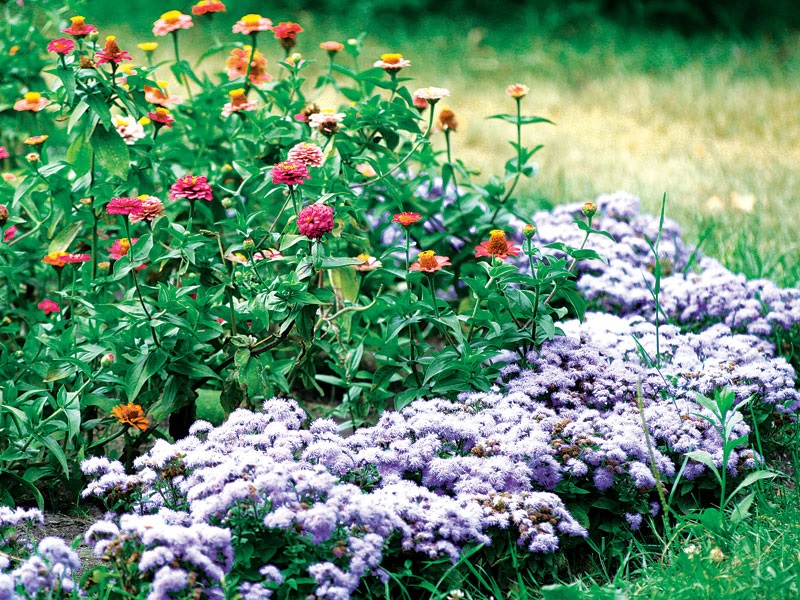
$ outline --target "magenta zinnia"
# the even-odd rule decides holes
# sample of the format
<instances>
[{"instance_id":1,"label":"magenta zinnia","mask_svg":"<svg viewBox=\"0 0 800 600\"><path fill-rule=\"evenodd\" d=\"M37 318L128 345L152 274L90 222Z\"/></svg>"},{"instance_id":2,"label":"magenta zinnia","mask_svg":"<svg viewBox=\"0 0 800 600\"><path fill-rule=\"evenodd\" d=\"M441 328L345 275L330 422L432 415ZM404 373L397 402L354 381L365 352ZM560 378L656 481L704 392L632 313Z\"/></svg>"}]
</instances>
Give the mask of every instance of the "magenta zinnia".
<instances>
[{"instance_id":1,"label":"magenta zinnia","mask_svg":"<svg viewBox=\"0 0 800 600\"><path fill-rule=\"evenodd\" d=\"M95 54L95 61L97 65L108 63L119 64L123 61L131 61L132 58L127 51L122 51L116 41L115 36L107 36L104 49Z\"/></svg>"},{"instance_id":2,"label":"magenta zinnia","mask_svg":"<svg viewBox=\"0 0 800 600\"><path fill-rule=\"evenodd\" d=\"M200 176L186 175L174 183L170 188L169 197L172 200L183 198L192 200L199 199L209 201L213 201L213 192L206 176Z\"/></svg>"},{"instance_id":3,"label":"magenta zinnia","mask_svg":"<svg viewBox=\"0 0 800 600\"><path fill-rule=\"evenodd\" d=\"M45 315L48 315L55 312L60 312L60 307L54 300L46 299L38 303L37 307L43 311Z\"/></svg>"},{"instance_id":4,"label":"magenta zinnia","mask_svg":"<svg viewBox=\"0 0 800 600\"><path fill-rule=\"evenodd\" d=\"M141 212L142 208L142 202L140 199L131 197L119 197L117 198L112 198L106 206L106 213L111 214L128 215Z\"/></svg>"},{"instance_id":5,"label":"magenta zinnia","mask_svg":"<svg viewBox=\"0 0 800 600\"><path fill-rule=\"evenodd\" d=\"M504 230L492 230L490 233L490 239L481 243L475 247L475 257L495 257L504 260L510 256L518 256L521 250L507 241Z\"/></svg>"},{"instance_id":6,"label":"magenta zinnia","mask_svg":"<svg viewBox=\"0 0 800 600\"><path fill-rule=\"evenodd\" d=\"M333 230L334 224L333 216L334 212L333 208L323 204L316 203L308 206L301 210L297 217L297 223L299 232L304 235L313 240L317 240L327 233L329 233Z\"/></svg>"},{"instance_id":7,"label":"magenta zinnia","mask_svg":"<svg viewBox=\"0 0 800 600\"><path fill-rule=\"evenodd\" d=\"M90 24L86 24L84 16L74 16L70 18L71 22L71 26L60 31L69 34L78 39L83 38L92 33L96 33L97 31L96 27Z\"/></svg>"},{"instance_id":8,"label":"magenta zinnia","mask_svg":"<svg viewBox=\"0 0 800 600\"><path fill-rule=\"evenodd\" d=\"M66 55L70 53L74 49L75 45L75 41L65 38L59 38L51 41L47 46L47 51L62 55Z\"/></svg>"},{"instance_id":9,"label":"magenta zinnia","mask_svg":"<svg viewBox=\"0 0 800 600\"><path fill-rule=\"evenodd\" d=\"M275 165L272 170L272 182L276 184L299 185L311 178L306 165L298 161L288 160Z\"/></svg>"}]
</instances>

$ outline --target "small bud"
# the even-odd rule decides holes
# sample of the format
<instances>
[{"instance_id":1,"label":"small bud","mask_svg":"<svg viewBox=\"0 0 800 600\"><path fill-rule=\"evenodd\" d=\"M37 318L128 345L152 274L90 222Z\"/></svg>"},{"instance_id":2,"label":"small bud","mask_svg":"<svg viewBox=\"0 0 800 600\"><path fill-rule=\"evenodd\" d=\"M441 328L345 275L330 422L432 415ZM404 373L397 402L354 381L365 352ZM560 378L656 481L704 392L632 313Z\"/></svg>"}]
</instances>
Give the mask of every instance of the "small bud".
<instances>
[{"instance_id":1,"label":"small bud","mask_svg":"<svg viewBox=\"0 0 800 600\"><path fill-rule=\"evenodd\" d=\"M587 218L591 218L595 215L597 211L597 205L593 202L585 202L582 207L582 212Z\"/></svg>"},{"instance_id":2,"label":"small bud","mask_svg":"<svg viewBox=\"0 0 800 600\"><path fill-rule=\"evenodd\" d=\"M20 359L24 357L25 355L24 351L20 350L18 350L14 352L14 356L16 359Z\"/></svg>"},{"instance_id":3,"label":"small bud","mask_svg":"<svg viewBox=\"0 0 800 600\"><path fill-rule=\"evenodd\" d=\"M221 201L221 205L226 209L232 208L233 204L233 203L231 199L229 198L223 198Z\"/></svg>"},{"instance_id":4,"label":"small bud","mask_svg":"<svg viewBox=\"0 0 800 600\"><path fill-rule=\"evenodd\" d=\"M242 247L245 252L253 252L255 251L256 247L255 243L253 239L248 237L243 240L243 242Z\"/></svg>"},{"instance_id":5,"label":"small bud","mask_svg":"<svg viewBox=\"0 0 800 600\"><path fill-rule=\"evenodd\" d=\"M108 354L103 355L100 362L101 367L105 368L109 367L114 364L115 360L115 355L111 353L106 353Z\"/></svg>"},{"instance_id":6,"label":"small bud","mask_svg":"<svg viewBox=\"0 0 800 600\"><path fill-rule=\"evenodd\" d=\"M92 41L97 41L99 37L99 32L95 31L89 33L86 37L87 40ZM114 36L110 36L108 37L112 37Z\"/></svg>"},{"instance_id":7,"label":"small bud","mask_svg":"<svg viewBox=\"0 0 800 600\"><path fill-rule=\"evenodd\" d=\"M523 232L524 237L529 240L536 234L536 228L534 225L530 224L526 224L523 228L522 232Z\"/></svg>"},{"instance_id":8,"label":"small bud","mask_svg":"<svg viewBox=\"0 0 800 600\"><path fill-rule=\"evenodd\" d=\"M0 226L1 226L5 225L8 220L9 216L9 212L7 207L5 205L1 204L0 205Z\"/></svg>"},{"instance_id":9,"label":"small bud","mask_svg":"<svg viewBox=\"0 0 800 600\"><path fill-rule=\"evenodd\" d=\"M35 152L31 152L31 153L26 154L25 158L29 163L34 164L38 162L39 162L40 158L39 154Z\"/></svg>"}]
</instances>

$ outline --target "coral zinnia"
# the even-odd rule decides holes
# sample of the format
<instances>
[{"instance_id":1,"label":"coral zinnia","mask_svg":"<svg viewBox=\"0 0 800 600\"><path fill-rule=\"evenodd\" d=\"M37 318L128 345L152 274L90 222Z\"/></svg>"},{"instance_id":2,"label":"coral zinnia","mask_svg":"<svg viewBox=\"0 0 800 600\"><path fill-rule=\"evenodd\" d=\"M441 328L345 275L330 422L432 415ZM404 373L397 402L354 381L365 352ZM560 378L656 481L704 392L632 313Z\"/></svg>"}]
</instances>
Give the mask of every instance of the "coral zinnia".
<instances>
[{"instance_id":1,"label":"coral zinnia","mask_svg":"<svg viewBox=\"0 0 800 600\"><path fill-rule=\"evenodd\" d=\"M342 43L334 41L327 41L320 44L320 48L328 52L332 56L344 49L344 45Z\"/></svg>"},{"instance_id":2,"label":"coral zinnia","mask_svg":"<svg viewBox=\"0 0 800 600\"><path fill-rule=\"evenodd\" d=\"M24 94L23 99L17 101L14 105L14 110L21 111L39 112L48 105L51 101L45 98L38 92L28 92Z\"/></svg>"},{"instance_id":3,"label":"coral zinnia","mask_svg":"<svg viewBox=\"0 0 800 600\"><path fill-rule=\"evenodd\" d=\"M122 51L116 41L115 36L107 36L104 49L96 53L95 58L95 63L98 65L110 62L114 64L119 64L123 61L131 61L132 58L127 51Z\"/></svg>"},{"instance_id":4,"label":"coral zinnia","mask_svg":"<svg viewBox=\"0 0 800 600\"><path fill-rule=\"evenodd\" d=\"M279 40L282 47L287 50L292 48L296 43L297 33L303 32L304 30L298 23L292 22L282 22L273 27L275 38Z\"/></svg>"},{"instance_id":5,"label":"coral zinnia","mask_svg":"<svg viewBox=\"0 0 800 600\"><path fill-rule=\"evenodd\" d=\"M311 239L315 240L332 231L334 226L333 216L334 212L333 208L324 204L316 203L308 206L301 210L297 217L297 223L299 232Z\"/></svg>"},{"instance_id":6,"label":"coral zinnia","mask_svg":"<svg viewBox=\"0 0 800 600\"><path fill-rule=\"evenodd\" d=\"M433 273L441 269L445 266L451 265L448 257L435 255L435 252L431 250L427 250L420 253L417 260L409 267L409 271L420 271L428 273Z\"/></svg>"},{"instance_id":7,"label":"coral zinnia","mask_svg":"<svg viewBox=\"0 0 800 600\"><path fill-rule=\"evenodd\" d=\"M403 68L411 65L410 61L403 58L401 54L395 53L382 54L380 59L374 63L374 67L378 67L383 69L389 73L395 73Z\"/></svg>"},{"instance_id":8,"label":"coral zinnia","mask_svg":"<svg viewBox=\"0 0 800 600\"><path fill-rule=\"evenodd\" d=\"M47 254L41 261L56 267L62 267L69 263L75 263L88 262L92 257L88 254L76 254L60 251L55 251Z\"/></svg>"},{"instance_id":9,"label":"coral zinnia","mask_svg":"<svg viewBox=\"0 0 800 600\"><path fill-rule=\"evenodd\" d=\"M260 85L271 81L272 77L266 70L268 62L261 52L257 50L253 51L252 46L246 45L241 48L234 48L226 61L227 74L230 80L240 77L244 77L247 73L247 67L250 63L249 81L254 85ZM251 53L253 54L252 61L250 57Z\"/></svg>"},{"instance_id":10,"label":"coral zinnia","mask_svg":"<svg viewBox=\"0 0 800 600\"><path fill-rule=\"evenodd\" d=\"M226 7L223 2L216 0L200 0L197 4L192 7L191 12L195 15L200 15L207 14L212 15L213 13L224 12L226 11Z\"/></svg>"},{"instance_id":11,"label":"coral zinnia","mask_svg":"<svg viewBox=\"0 0 800 600\"><path fill-rule=\"evenodd\" d=\"M523 84L517 83L509 85L506 89L506 94L514 98L519 99L523 97L529 93L529 87Z\"/></svg>"},{"instance_id":12,"label":"coral zinnia","mask_svg":"<svg viewBox=\"0 0 800 600\"><path fill-rule=\"evenodd\" d=\"M128 215L141 212L142 208L142 202L140 199L131 197L116 197L118 198L113 198L106 204L106 213L111 214Z\"/></svg>"},{"instance_id":13,"label":"coral zinnia","mask_svg":"<svg viewBox=\"0 0 800 600\"><path fill-rule=\"evenodd\" d=\"M272 172L272 182L276 184L299 185L303 183L311 177L305 164L298 161L287 160L274 165Z\"/></svg>"},{"instance_id":14,"label":"coral zinnia","mask_svg":"<svg viewBox=\"0 0 800 600\"><path fill-rule=\"evenodd\" d=\"M149 426L150 421L144 415L143 409L140 404L128 403L127 405L123 404L117 405L112 409L111 413L120 423L134 427L142 431L146 431Z\"/></svg>"},{"instance_id":15,"label":"coral zinnia","mask_svg":"<svg viewBox=\"0 0 800 600\"><path fill-rule=\"evenodd\" d=\"M255 110L257 106L257 102L248 100L244 88L241 88L229 91L230 101L224 105L221 112L222 116L227 117L236 112L245 111L251 111Z\"/></svg>"},{"instance_id":16,"label":"coral zinnia","mask_svg":"<svg viewBox=\"0 0 800 600\"><path fill-rule=\"evenodd\" d=\"M421 215L419 213L411 212L403 212L394 215L392 221L392 222L401 224L402 226L407 227L417 222L421 219Z\"/></svg>"},{"instance_id":17,"label":"coral zinnia","mask_svg":"<svg viewBox=\"0 0 800 600\"><path fill-rule=\"evenodd\" d=\"M495 257L504 260L510 256L518 256L521 250L507 241L504 230L492 230L490 233L490 239L481 243L475 247L475 257Z\"/></svg>"},{"instance_id":18,"label":"coral zinnia","mask_svg":"<svg viewBox=\"0 0 800 600\"><path fill-rule=\"evenodd\" d=\"M199 199L209 201L213 201L213 192L206 176L200 176L186 175L178 180L170 187L169 198L172 200L183 198L192 200Z\"/></svg>"}]
</instances>

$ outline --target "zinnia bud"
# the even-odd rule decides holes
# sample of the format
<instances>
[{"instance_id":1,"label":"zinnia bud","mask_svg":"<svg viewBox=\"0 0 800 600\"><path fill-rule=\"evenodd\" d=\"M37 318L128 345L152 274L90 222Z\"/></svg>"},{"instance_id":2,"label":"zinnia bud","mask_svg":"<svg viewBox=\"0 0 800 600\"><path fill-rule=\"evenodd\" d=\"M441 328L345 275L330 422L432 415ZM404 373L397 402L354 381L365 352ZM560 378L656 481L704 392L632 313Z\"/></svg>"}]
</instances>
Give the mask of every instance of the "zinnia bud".
<instances>
[{"instance_id":1,"label":"zinnia bud","mask_svg":"<svg viewBox=\"0 0 800 600\"><path fill-rule=\"evenodd\" d=\"M253 239L248 237L244 239L242 245L242 249L246 252L254 252L256 248L255 243Z\"/></svg>"},{"instance_id":2,"label":"zinnia bud","mask_svg":"<svg viewBox=\"0 0 800 600\"><path fill-rule=\"evenodd\" d=\"M534 225L530 224L526 224L523 228L522 232L523 232L524 237L529 240L536 234L536 228Z\"/></svg>"},{"instance_id":3,"label":"zinnia bud","mask_svg":"<svg viewBox=\"0 0 800 600\"><path fill-rule=\"evenodd\" d=\"M101 367L106 368L114 364L115 360L115 355L111 353L106 353L108 354L103 355L100 362Z\"/></svg>"},{"instance_id":4,"label":"zinnia bud","mask_svg":"<svg viewBox=\"0 0 800 600\"><path fill-rule=\"evenodd\" d=\"M582 207L582 212L587 218L591 218L595 215L597 211L597 205L593 202L585 202Z\"/></svg>"},{"instance_id":5,"label":"zinnia bud","mask_svg":"<svg viewBox=\"0 0 800 600\"><path fill-rule=\"evenodd\" d=\"M233 201L229 198L225 198L221 200L221 204L224 208L228 209L232 207L233 203Z\"/></svg>"}]
</instances>

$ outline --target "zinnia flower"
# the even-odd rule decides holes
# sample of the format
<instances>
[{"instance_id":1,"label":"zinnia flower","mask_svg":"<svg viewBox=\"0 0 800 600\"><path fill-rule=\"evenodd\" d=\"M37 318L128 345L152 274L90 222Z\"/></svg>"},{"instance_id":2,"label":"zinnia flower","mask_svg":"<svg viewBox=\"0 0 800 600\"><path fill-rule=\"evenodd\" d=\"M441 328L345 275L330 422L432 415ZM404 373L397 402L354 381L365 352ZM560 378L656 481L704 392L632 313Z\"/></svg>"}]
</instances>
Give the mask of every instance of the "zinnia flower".
<instances>
[{"instance_id":1,"label":"zinnia flower","mask_svg":"<svg viewBox=\"0 0 800 600\"><path fill-rule=\"evenodd\" d=\"M47 46L47 51L55 53L61 55L66 55L72 52L75 46L75 41L65 38L59 38L51 41Z\"/></svg>"},{"instance_id":2,"label":"zinnia flower","mask_svg":"<svg viewBox=\"0 0 800 600\"><path fill-rule=\"evenodd\" d=\"M272 21L257 14L249 14L244 16L234 24L232 29L233 33L250 34L270 30L272 27Z\"/></svg>"},{"instance_id":3,"label":"zinnia flower","mask_svg":"<svg viewBox=\"0 0 800 600\"><path fill-rule=\"evenodd\" d=\"M28 162L32 164L39 162L39 161L41 157L39 153L33 152L31 152L27 154L26 153L25 157Z\"/></svg>"},{"instance_id":4,"label":"zinnia flower","mask_svg":"<svg viewBox=\"0 0 800 600\"><path fill-rule=\"evenodd\" d=\"M330 137L339 131L340 122L344 119L345 115L342 113L335 113L331 110L322 110L308 116L308 122L310 127L318 129L324 135Z\"/></svg>"},{"instance_id":5,"label":"zinnia flower","mask_svg":"<svg viewBox=\"0 0 800 600\"><path fill-rule=\"evenodd\" d=\"M392 222L401 224L402 226L407 227L417 222L421 219L421 214L413 212L404 212L393 215Z\"/></svg>"},{"instance_id":6,"label":"zinnia flower","mask_svg":"<svg viewBox=\"0 0 800 600\"><path fill-rule=\"evenodd\" d=\"M7 222L10 214L8 209L6 205L0 204L0 227L4 226Z\"/></svg>"},{"instance_id":7,"label":"zinnia flower","mask_svg":"<svg viewBox=\"0 0 800 600\"><path fill-rule=\"evenodd\" d=\"M529 87L523 84L517 83L508 86L505 91L507 95L517 99L521 98L527 95L530 92Z\"/></svg>"},{"instance_id":8,"label":"zinnia flower","mask_svg":"<svg viewBox=\"0 0 800 600\"><path fill-rule=\"evenodd\" d=\"M158 46L158 42L144 42L137 44L137 47L146 53L150 53L155 51Z\"/></svg>"},{"instance_id":9,"label":"zinnia flower","mask_svg":"<svg viewBox=\"0 0 800 600\"><path fill-rule=\"evenodd\" d=\"M132 145L137 141L143 139L145 135L144 127L134 117L128 116L116 115L111 118L117 132L127 145Z\"/></svg>"},{"instance_id":10,"label":"zinnia flower","mask_svg":"<svg viewBox=\"0 0 800 600\"><path fill-rule=\"evenodd\" d=\"M187 175L177 180L170 188L169 197L172 200L184 198L192 200L200 199L208 201L213 201L213 192L206 176L199 176Z\"/></svg>"},{"instance_id":11,"label":"zinnia flower","mask_svg":"<svg viewBox=\"0 0 800 600\"><path fill-rule=\"evenodd\" d=\"M344 49L344 45L342 43L334 41L327 41L320 44L320 48L326 51L331 57Z\"/></svg>"},{"instance_id":12,"label":"zinnia flower","mask_svg":"<svg viewBox=\"0 0 800 600\"><path fill-rule=\"evenodd\" d=\"M118 260L127 255L132 245L136 243L139 238L122 238L115 240L109 250L109 254L112 259Z\"/></svg>"},{"instance_id":13,"label":"zinnia flower","mask_svg":"<svg viewBox=\"0 0 800 600\"><path fill-rule=\"evenodd\" d=\"M363 263L354 265L353 268L358 271L365 272L372 271L382 267L382 262L366 253L362 253L355 257L363 262Z\"/></svg>"},{"instance_id":14,"label":"zinnia flower","mask_svg":"<svg viewBox=\"0 0 800 600\"><path fill-rule=\"evenodd\" d=\"M52 313L60 312L60 306L56 302L49 299L46 299L38 303L37 307L43 311L46 316Z\"/></svg>"},{"instance_id":15,"label":"zinnia flower","mask_svg":"<svg viewBox=\"0 0 800 600\"><path fill-rule=\"evenodd\" d=\"M492 230L490 233L490 239L481 243L475 247L475 257L495 257L504 260L510 256L518 256L520 252L519 248L508 242L504 231L500 230Z\"/></svg>"},{"instance_id":16,"label":"zinnia flower","mask_svg":"<svg viewBox=\"0 0 800 600\"><path fill-rule=\"evenodd\" d=\"M395 73L405 67L409 67L412 63L408 60L403 58L401 54L395 53L382 54L380 59L374 63L374 67L378 67L389 73Z\"/></svg>"},{"instance_id":17,"label":"zinnia flower","mask_svg":"<svg viewBox=\"0 0 800 600\"><path fill-rule=\"evenodd\" d=\"M268 250L255 252L252 257L254 261L269 260L274 260L283 258L282 253L278 250L274 248L269 248Z\"/></svg>"},{"instance_id":18,"label":"zinnia flower","mask_svg":"<svg viewBox=\"0 0 800 600\"><path fill-rule=\"evenodd\" d=\"M226 11L226 7L223 2L216 0L200 0L197 4L192 7L191 12L195 15L212 14Z\"/></svg>"},{"instance_id":19,"label":"zinnia flower","mask_svg":"<svg viewBox=\"0 0 800 600\"><path fill-rule=\"evenodd\" d=\"M180 29L187 29L193 27L192 16L184 14L177 10L173 10L162 14L161 18L154 23L153 33L157 36L163 36Z\"/></svg>"},{"instance_id":20,"label":"zinnia flower","mask_svg":"<svg viewBox=\"0 0 800 600\"><path fill-rule=\"evenodd\" d=\"M287 157L288 161L300 162L308 167L320 167L323 163L323 153L321 148L317 145L305 142L301 142L292 147L289 151Z\"/></svg>"},{"instance_id":21,"label":"zinnia flower","mask_svg":"<svg viewBox=\"0 0 800 600\"><path fill-rule=\"evenodd\" d=\"M221 112L222 116L227 117L235 112L256 110L257 102L248 100L245 94L245 90L242 88L229 91L230 101L224 105Z\"/></svg>"},{"instance_id":22,"label":"zinnia flower","mask_svg":"<svg viewBox=\"0 0 800 600\"><path fill-rule=\"evenodd\" d=\"M439 117L439 121L441 128L445 131L457 131L458 126L458 122L456 118L455 114L452 110L445 106L440 112Z\"/></svg>"},{"instance_id":23,"label":"zinnia flower","mask_svg":"<svg viewBox=\"0 0 800 600\"><path fill-rule=\"evenodd\" d=\"M171 129L175 120L172 116L169 109L160 106L153 112L149 112L148 117L155 123L157 127L161 126L165 126Z\"/></svg>"},{"instance_id":24,"label":"zinnia flower","mask_svg":"<svg viewBox=\"0 0 800 600\"><path fill-rule=\"evenodd\" d=\"M83 38L92 33L96 33L97 31L96 27L90 24L86 24L84 16L74 16L70 18L71 22L71 26L60 31L69 34L78 39Z\"/></svg>"},{"instance_id":25,"label":"zinnia flower","mask_svg":"<svg viewBox=\"0 0 800 600\"><path fill-rule=\"evenodd\" d=\"M170 95L168 91L168 82L159 80L156 87L144 85L145 100L149 103L169 108L174 104L178 104L182 102L180 96Z\"/></svg>"},{"instance_id":26,"label":"zinnia flower","mask_svg":"<svg viewBox=\"0 0 800 600\"><path fill-rule=\"evenodd\" d=\"M139 198L127 197L116 197L118 198L113 198L106 204L106 214L128 215L141 212L143 204Z\"/></svg>"},{"instance_id":27,"label":"zinnia flower","mask_svg":"<svg viewBox=\"0 0 800 600\"><path fill-rule=\"evenodd\" d=\"M360 163L355 166L356 171L364 177L369 178L377 177L377 173L373 167L368 163Z\"/></svg>"},{"instance_id":28,"label":"zinnia flower","mask_svg":"<svg viewBox=\"0 0 800 600\"><path fill-rule=\"evenodd\" d=\"M18 231L18 227L16 225L12 225L5 230L3 234L3 239L4 243L10 242L16 235Z\"/></svg>"},{"instance_id":29,"label":"zinnia flower","mask_svg":"<svg viewBox=\"0 0 800 600\"><path fill-rule=\"evenodd\" d=\"M117 405L112 409L111 413L120 423L134 427L142 431L147 431L150 421L144 416L144 412L142 406L134 403L128 403L127 405L123 404Z\"/></svg>"},{"instance_id":30,"label":"zinnia flower","mask_svg":"<svg viewBox=\"0 0 800 600\"><path fill-rule=\"evenodd\" d=\"M159 198L145 194L138 196L138 199L142 202L141 211L129 213L129 219L130 223L137 223L144 220L151 222L157 218L165 215L165 213L163 204Z\"/></svg>"},{"instance_id":31,"label":"zinnia flower","mask_svg":"<svg viewBox=\"0 0 800 600\"><path fill-rule=\"evenodd\" d=\"M241 48L234 48L226 61L227 73L230 80L240 77L244 77L247 73L247 66L250 61L252 63L249 76L249 81L254 85L261 85L272 80L272 76L266 72L267 60L260 51L256 50L253 54L252 62L249 58L252 51L252 46L246 45Z\"/></svg>"},{"instance_id":32,"label":"zinnia flower","mask_svg":"<svg viewBox=\"0 0 800 600\"><path fill-rule=\"evenodd\" d=\"M319 203L315 203L308 206L301 210L297 217L297 224L299 233L315 241L333 230L334 224L333 216L334 212L333 208L327 205Z\"/></svg>"},{"instance_id":33,"label":"zinnia flower","mask_svg":"<svg viewBox=\"0 0 800 600\"><path fill-rule=\"evenodd\" d=\"M36 136L32 136L25 139L23 143L27 145L34 146L43 144L49 137L48 135L38 135Z\"/></svg>"},{"instance_id":34,"label":"zinnia flower","mask_svg":"<svg viewBox=\"0 0 800 600\"><path fill-rule=\"evenodd\" d=\"M274 165L272 172L272 182L276 184L299 185L303 183L311 177L305 164L298 161L288 160Z\"/></svg>"},{"instance_id":35,"label":"zinnia flower","mask_svg":"<svg viewBox=\"0 0 800 600\"><path fill-rule=\"evenodd\" d=\"M297 34L305 30L297 23L293 22L282 22L273 27L274 37L278 39L281 45L284 49L288 50L295 46L296 42Z\"/></svg>"},{"instance_id":36,"label":"zinnia flower","mask_svg":"<svg viewBox=\"0 0 800 600\"><path fill-rule=\"evenodd\" d=\"M5 146L0 146L0 160L10 158L10 155L8 151Z\"/></svg>"},{"instance_id":37,"label":"zinnia flower","mask_svg":"<svg viewBox=\"0 0 800 600\"><path fill-rule=\"evenodd\" d=\"M56 267L62 267L69 263L71 264L78 263L87 262L91 260L91 256L88 254L74 254L61 251L55 251L47 254L41 261Z\"/></svg>"},{"instance_id":38,"label":"zinnia flower","mask_svg":"<svg viewBox=\"0 0 800 600\"><path fill-rule=\"evenodd\" d=\"M45 98L38 92L28 92L24 94L23 99L18 100L14 105L14 110L21 111L26 111L39 112L48 105L51 101Z\"/></svg>"},{"instance_id":39,"label":"zinnia flower","mask_svg":"<svg viewBox=\"0 0 800 600\"><path fill-rule=\"evenodd\" d=\"M433 105L441 99L450 96L450 91L444 88L432 87L427 87L425 88L420 88L413 92L412 98L419 98L424 100L429 104Z\"/></svg>"},{"instance_id":40,"label":"zinnia flower","mask_svg":"<svg viewBox=\"0 0 800 600\"><path fill-rule=\"evenodd\" d=\"M111 62L115 65L119 64L123 61L131 61L132 58L127 51L122 51L118 45L115 36L107 36L104 49L95 53L95 61L97 65L103 64Z\"/></svg>"},{"instance_id":41,"label":"zinnia flower","mask_svg":"<svg viewBox=\"0 0 800 600\"><path fill-rule=\"evenodd\" d=\"M435 255L434 251L428 250L420 253L417 260L409 266L409 271L421 271L427 273L433 273L451 264L449 261L449 257Z\"/></svg>"}]
</instances>

